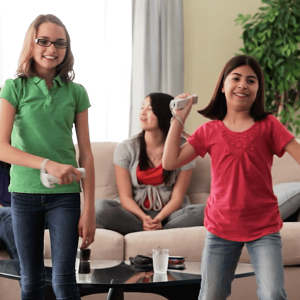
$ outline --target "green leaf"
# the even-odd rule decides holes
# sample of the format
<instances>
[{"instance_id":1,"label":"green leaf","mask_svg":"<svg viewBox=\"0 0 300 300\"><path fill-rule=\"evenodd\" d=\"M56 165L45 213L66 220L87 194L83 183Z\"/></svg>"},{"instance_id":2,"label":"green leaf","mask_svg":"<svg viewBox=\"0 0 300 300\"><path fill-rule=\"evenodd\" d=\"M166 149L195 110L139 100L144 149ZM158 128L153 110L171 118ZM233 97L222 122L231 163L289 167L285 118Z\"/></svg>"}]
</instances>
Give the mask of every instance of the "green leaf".
<instances>
[{"instance_id":1,"label":"green leaf","mask_svg":"<svg viewBox=\"0 0 300 300\"><path fill-rule=\"evenodd\" d=\"M270 9L270 7L262 7L260 8L259 9L259 10L264 11L266 11Z\"/></svg>"},{"instance_id":2,"label":"green leaf","mask_svg":"<svg viewBox=\"0 0 300 300\"><path fill-rule=\"evenodd\" d=\"M270 60L268 60L267 64L270 69L273 69L273 66Z\"/></svg>"},{"instance_id":3,"label":"green leaf","mask_svg":"<svg viewBox=\"0 0 300 300\"><path fill-rule=\"evenodd\" d=\"M276 42L275 40L275 45L273 46L278 46L282 44L283 42L281 38L277 38Z\"/></svg>"},{"instance_id":4,"label":"green leaf","mask_svg":"<svg viewBox=\"0 0 300 300\"><path fill-rule=\"evenodd\" d=\"M274 65L276 67L284 61L284 60L285 59L281 58L277 60Z\"/></svg>"},{"instance_id":5,"label":"green leaf","mask_svg":"<svg viewBox=\"0 0 300 300\"><path fill-rule=\"evenodd\" d=\"M291 8L293 13L299 17L300 17L300 11L299 7L297 11L296 7L293 7Z\"/></svg>"},{"instance_id":6,"label":"green leaf","mask_svg":"<svg viewBox=\"0 0 300 300\"><path fill-rule=\"evenodd\" d=\"M269 0L262 0L263 3L267 3L268 4L272 7L274 5L273 1Z\"/></svg>"},{"instance_id":7,"label":"green leaf","mask_svg":"<svg viewBox=\"0 0 300 300\"><path fill-rule=\"evenodd\" d=\"M287 25L289 21L290 15L290 11L288 11L285 16L285 24Z\"/></svg>"}]
</instances>

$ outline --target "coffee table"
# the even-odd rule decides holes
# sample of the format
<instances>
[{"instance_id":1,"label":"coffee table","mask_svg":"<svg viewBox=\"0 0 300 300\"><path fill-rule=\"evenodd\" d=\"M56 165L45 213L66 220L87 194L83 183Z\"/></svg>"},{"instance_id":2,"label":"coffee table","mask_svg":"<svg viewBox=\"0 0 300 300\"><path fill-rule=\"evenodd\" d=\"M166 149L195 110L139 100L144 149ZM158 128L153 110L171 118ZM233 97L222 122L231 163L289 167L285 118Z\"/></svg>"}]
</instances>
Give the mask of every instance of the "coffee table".
<instances>
[{"instance_id":1,"label":"coffee table","mask_svg":"<svg viewBox=\"0 0 300 300\"><path fill-rule=\"evenodd\" d=\"M90 260L90 272L86 274L76 274L78 286L81 296L100 293L108 293L107 300L124 300L124 292L131 292L152 293L160 295L170 300L185 299L197 300L200 287L201 278L200 271L200 262L186 262L186 270L168 270L168 274L155 274L151 271L147 272L134 269L127 261ZM0 260L0 276L11 279L20 280L20 273L19 262L16 260ZM54 300L55 298L51 284L52 275L51 260L47 258L45 261L46 279L45 300ZM251 264L239 264L235 274L235 278L253 276L254 272Z\"/></svg>"}]
</instances>

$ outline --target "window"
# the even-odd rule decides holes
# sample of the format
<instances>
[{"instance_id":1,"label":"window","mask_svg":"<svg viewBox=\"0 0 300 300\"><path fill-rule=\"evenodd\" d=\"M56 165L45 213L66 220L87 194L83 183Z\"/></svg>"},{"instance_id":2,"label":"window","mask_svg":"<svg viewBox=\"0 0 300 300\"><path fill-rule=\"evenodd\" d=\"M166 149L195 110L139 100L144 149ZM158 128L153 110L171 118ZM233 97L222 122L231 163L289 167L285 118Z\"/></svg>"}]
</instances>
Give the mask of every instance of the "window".
<instances>
[{"instance_id":1,"label":"window","mask_svg":"<svg viewBox=\"0 0 300 300\"><path fill-rule=\"evenodd\" d=\"M31 22L40 14L54 14L63 21L70 35L72 51L75 59L74 69L75 73L75 82L82 84L87 89L92 107L89 110L89 124L91 141L121 141L128 138L129 130L130 93L131 73L132 31L132 5L131 0L89 0L85 1L71 0L53 0L49 2L43 2L39 0L20 1L0 1L0 86L2 86L7 78L14 78L18 60L26 32Z\"/></svg>"}]
</instances>

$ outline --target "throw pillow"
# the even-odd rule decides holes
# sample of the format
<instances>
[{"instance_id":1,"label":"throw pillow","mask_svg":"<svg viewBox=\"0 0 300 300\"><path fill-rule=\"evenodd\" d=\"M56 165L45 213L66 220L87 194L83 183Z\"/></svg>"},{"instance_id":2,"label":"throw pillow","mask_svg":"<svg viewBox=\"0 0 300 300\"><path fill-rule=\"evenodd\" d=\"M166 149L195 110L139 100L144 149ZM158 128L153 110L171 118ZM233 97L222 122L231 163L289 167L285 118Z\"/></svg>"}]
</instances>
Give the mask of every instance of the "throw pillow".
<instances>
[{"instance_id":1,"label":"throw pillow","mask_svg":"<svg viewBox=\"0 0 300 300\"><path fill-rule=\"evenodd\" d=\"M290 216L297 211L300 207L300 182L290 182L288 183L284 183L278 184L273 187L274 194L277 196L278 200L279 209L281 216L282 220L284 220Z\"/></svg>"}]
</instances>

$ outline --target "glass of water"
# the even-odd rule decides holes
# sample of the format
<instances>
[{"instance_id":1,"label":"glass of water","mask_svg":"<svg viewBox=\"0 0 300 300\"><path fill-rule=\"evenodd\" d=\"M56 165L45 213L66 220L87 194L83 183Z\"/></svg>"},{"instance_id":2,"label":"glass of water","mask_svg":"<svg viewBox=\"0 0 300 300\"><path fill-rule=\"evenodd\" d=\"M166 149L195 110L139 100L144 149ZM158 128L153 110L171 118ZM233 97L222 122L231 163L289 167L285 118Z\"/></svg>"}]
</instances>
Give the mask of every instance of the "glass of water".
<instances>
[{"instance_id":1,"label":"glass of water","mask_svg":"<svg viewBox=\"0 0 300 300\"><path fill-rule=\"evenodd\" d=\"M152 253L153 265L154 273L167 273L169 257L169 249L163 249L159 247L158 249L152 249Z\"/></svg>"}]
</instances>

